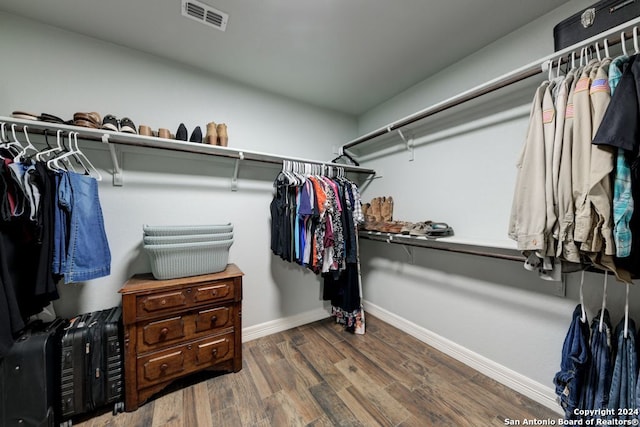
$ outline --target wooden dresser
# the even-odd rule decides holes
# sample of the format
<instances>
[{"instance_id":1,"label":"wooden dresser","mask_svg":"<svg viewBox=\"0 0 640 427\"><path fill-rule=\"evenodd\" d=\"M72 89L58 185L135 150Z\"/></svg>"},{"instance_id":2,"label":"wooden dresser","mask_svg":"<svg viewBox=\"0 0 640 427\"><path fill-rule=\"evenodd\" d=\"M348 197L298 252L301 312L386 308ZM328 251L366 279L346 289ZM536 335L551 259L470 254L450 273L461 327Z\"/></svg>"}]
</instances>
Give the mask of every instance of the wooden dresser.
<instances>
[{"instance_id":1,"label":"wooden dresser","mask_svg":"<svg viewBox=\"0 0 640 427\"><path fill-rule=\"evenodd\" d=\"M230 263L224 272L169 280L156 280L150 275L135 275L121 288L123 312L125 368L125 411L134 411L150 397L178 378L206 369L239 372L242 366L241 331L242 273L236 265Z\"/></svg>"}]
</instances>

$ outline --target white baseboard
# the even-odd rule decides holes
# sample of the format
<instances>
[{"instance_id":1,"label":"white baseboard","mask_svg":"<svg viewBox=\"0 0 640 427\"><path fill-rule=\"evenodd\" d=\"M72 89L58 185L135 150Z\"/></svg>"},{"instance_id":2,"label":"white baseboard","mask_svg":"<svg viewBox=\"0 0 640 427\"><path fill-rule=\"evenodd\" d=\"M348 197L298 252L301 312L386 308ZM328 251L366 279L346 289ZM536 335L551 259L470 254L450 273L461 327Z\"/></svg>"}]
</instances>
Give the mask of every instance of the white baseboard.
<instances>
[{"instance_id":1,"label":"white baseboard","mask_svg":"<svg viewBox=\"0 0 640 427\"><path fill-rule=\"evenodd\" d=\"M324 308L319 308L314 310L309 311L292 316L278 319L247 327L242 329L242 341L245 342L287 330L309 323L329 317L330 313Z\"/></svg>"},{"instance_id":2,"label":"white baseboard","mask_svg":"<svg viewBox=\"0 0 640 427\"><path fill-rule=\"evenodd\" d=\"M407 333L446 354L484 374L502 384L530 398L538 403L555 411L561 415L565 415L557 402L554 389L544 385L468 349L439 335L382 308L372 303L363 300L365 314L368 312L389 324Z\"/></svg>"}]
</instances>

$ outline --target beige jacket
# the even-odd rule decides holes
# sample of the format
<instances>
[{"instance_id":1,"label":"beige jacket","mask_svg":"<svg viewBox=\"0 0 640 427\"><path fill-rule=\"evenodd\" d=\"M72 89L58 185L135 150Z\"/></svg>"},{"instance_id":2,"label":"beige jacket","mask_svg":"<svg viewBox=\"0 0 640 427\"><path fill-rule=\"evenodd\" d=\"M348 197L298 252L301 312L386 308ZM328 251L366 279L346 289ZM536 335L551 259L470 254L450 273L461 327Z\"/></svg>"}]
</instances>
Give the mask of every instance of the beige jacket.
<instances>
[{"instance_id":1,"label":"beige jacket","mask_svg":"<svg viewBox=\"0 0 640 427\"><path fill-rule=\"evenodd\" d=\"M536 251L543 255L546 251L545 242L546 216L545 170L545 152L542 101L549 82L545 81L536 90L530 113L529 126L524 144L517 162L517 175L509 226L509 237L516 241L519 251Z\"/></svg>"}]
</instances>

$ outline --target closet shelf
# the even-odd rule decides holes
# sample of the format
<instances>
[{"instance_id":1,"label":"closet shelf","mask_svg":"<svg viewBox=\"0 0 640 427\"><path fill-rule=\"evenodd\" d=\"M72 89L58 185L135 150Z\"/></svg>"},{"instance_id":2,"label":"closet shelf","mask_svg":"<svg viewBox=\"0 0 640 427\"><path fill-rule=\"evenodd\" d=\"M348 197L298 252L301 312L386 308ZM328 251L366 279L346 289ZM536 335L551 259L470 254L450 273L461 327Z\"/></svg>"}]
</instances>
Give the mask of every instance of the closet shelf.
<instances>
[{"instance_id":1,"label":"closet shelf","mask_svg":"<svg viewBox=\"0 0 640 427\"><path fill-rule=\"evenodd\" d=\"M236 180L240 161L249 161L274 164L281 164L286 161L314 164L330 167L342 168L346 172L370 175L375 175L375 170L362 167L273 154L243 149L215 146L207 144L190 142L116 132L102 129L94 129L69 125L5 117L0 117L0 123L4 123L10 127L14 123L21 131L25 125L28 132L43 134L45 130L54 134L59 130L66 132L78 132L78 139L101 141L107 144L111 152L114 165L114 185L121 185L122 180L118 175L122 173L113 145L118 145L142 147L215 156L236 159L236 165L232 182Z\"/></svg>"},{"instance_id":2,"label":"closet shelf","mask_svg":"<svg viewBox=\"0 0 640 427\"><path fill-rule=\"evenodd\" d=\"M522 262L526 259L516 247L510 248L462 239L454 236L435 239L428 239L424 237L418 237L396 234L361 230L358 234L360 238L377 241L395 244L461 253Z\"/></svg>"},{"instance_id":3,"label":"closet shelf","mask_svg":"<svg viewBox=\"0 0 640 427\"><path fill-rule=\"evenodd\" d=\"M413 144L409 126L416 126L423 125L427 118L524 80L547 71L551 64L561 58L569 58L572 52L578 51L582 48L593 45L606 39L610 47L621 42L620 34L624 32L626 37L632 38L632 33L626 33L640 23L639 17L578 43L493 79L419 111L357 138L345 144L340 147L340 154L359 145L366 143L380 142L394 132L398 132L398 139L404 142L408 150L412 150Z\"/></svg>"}]
</instances>

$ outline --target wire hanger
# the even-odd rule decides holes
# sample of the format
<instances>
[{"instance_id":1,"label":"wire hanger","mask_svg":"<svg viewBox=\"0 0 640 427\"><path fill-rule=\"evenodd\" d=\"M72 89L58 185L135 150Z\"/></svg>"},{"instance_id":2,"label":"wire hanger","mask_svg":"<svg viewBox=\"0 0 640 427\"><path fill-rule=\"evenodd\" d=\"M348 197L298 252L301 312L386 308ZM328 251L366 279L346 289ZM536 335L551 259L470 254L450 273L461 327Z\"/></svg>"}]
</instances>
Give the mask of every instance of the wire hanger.
<instances>
[{"instance_id":1,"label":"wire hanger","mask_svg":"<svg viewBox=\"0 0 640 427\"><path fill-rule=\"evenodd\" d=\"M608 275L608 271L605 271L603 297L599 323L599 332L602 332L603 328L604 312L606 308L607 285Z\"/></svg>"},{"instance_id":2,"label":"wire hanger","mask_svg":"<svg viewBox=\"0 0 640 427\"><path fill-rule=\"evenodd\" d=\"M582 323L585 323L587 320L586 312L584 302L584 295L583 290L584 280L585 270L582 270L581 273L580 289L579 292L580 297L581 313L581 317L580 319Z\"/></svg>"},{"instance_id":3,"label":"wire hanger","mask_svg":"<svg viewBox=\"0 0 640 427\"><path fill-rule=\"evenodd\" d=\"M14 159L15 162L22 162L28 150L33 150L34 154L39 152L39 151L31 142L28 136L28 131L27 133L28 126L24 124L23 129L23 133L24 133L27 144L18 154Z\"/></svg>"},{"instance_id":4,"label":"wire hanger","mask_svg":"<svg viewBox=\"0 0 640 427\"><path fill-rule=\"evenodd\" d=\"M35 157L37 161L44 161L50 154L54 154L63 151L60 141L60 137L63 130L57 130L56 134L57 146L51 147L48 141L48 132L45 128L45 139L46 143L49 148L46 150L40 151Z\"/></svg>"}]
</instances>

